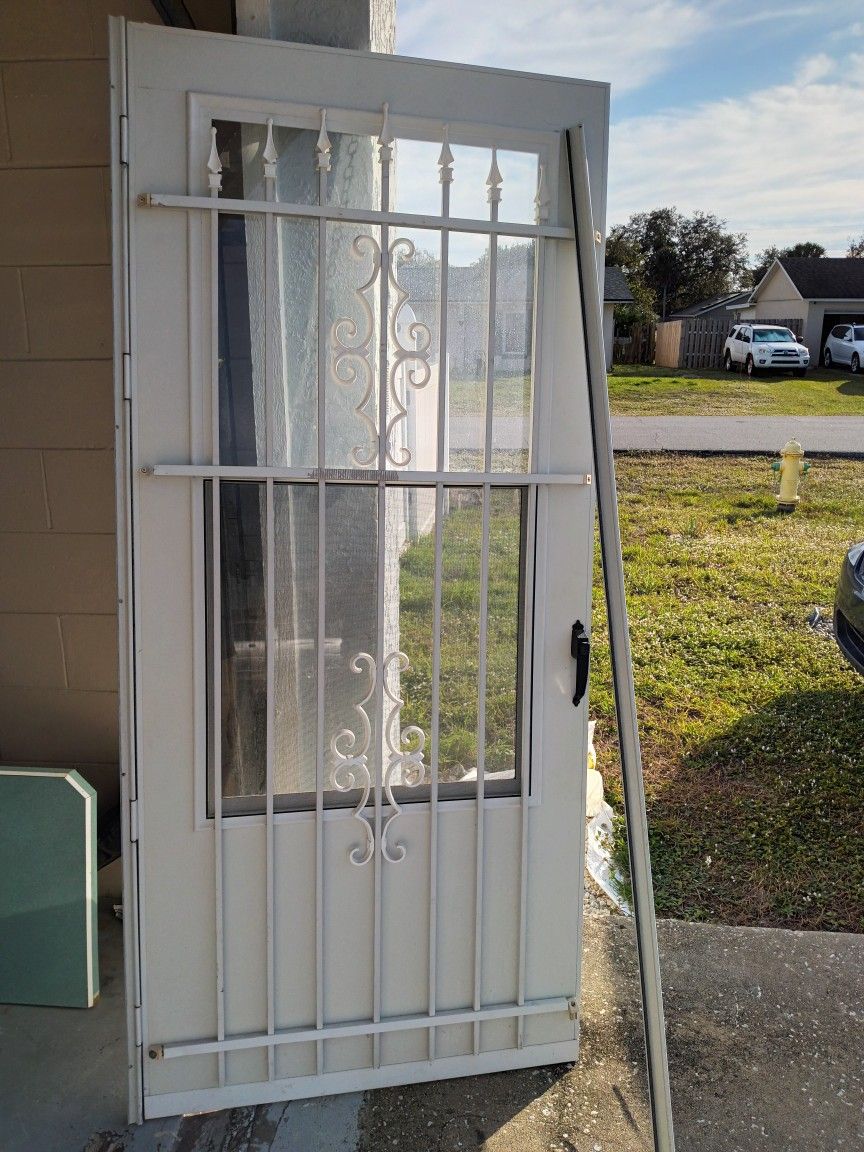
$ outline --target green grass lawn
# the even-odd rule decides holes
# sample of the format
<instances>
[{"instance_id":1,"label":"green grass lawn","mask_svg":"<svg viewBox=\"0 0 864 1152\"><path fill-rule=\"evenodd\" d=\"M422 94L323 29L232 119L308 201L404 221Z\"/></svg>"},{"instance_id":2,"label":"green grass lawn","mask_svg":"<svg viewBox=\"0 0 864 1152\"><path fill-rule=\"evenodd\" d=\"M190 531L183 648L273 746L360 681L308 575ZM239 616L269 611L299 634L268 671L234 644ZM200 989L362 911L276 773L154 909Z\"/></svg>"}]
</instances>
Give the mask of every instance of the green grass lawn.
<instances>
[{"instance_id":1,"label":"green grass lawn","mask_svg":"<svg viewBox=\"0 0 864 1152\"><path fill-rule=\"evenodd\" d=\"M855 462L819 461L803 485L801 505L791 517L776 513L767 459L650 456L621 458L618 473L622 536L658 915L729 923L854 931L864 931L864 683L843 660L831 638L811 631L805 619L814 605L830 609L842 555L853 541L864 538L864 465ZM597 719L598 760L615 802L620 802L604 603L597 570L591 712Z\"/></svg>"},{"instance_id":2,"label":"green grass lawn","mask_svg":"<svg viewBox=\"0 0 864 1152\"><path fill-rule=\"evenodd\" d=\"M854 375L835 370L813 369L804 379L785 374L771 374L750 379L738 372L679 370L640 365L616 365L608 378L611 411L617 415L864 415L864 374Z\"/></svg>"},{"instance_id":3,"label":"green grass lawn","mask_svg":"<svg viewBox=\"0 0 864 1152\"><path fill-rule=\"evenodd\" d=\"M814 604L829 609L842 556L852 541L864 538L864 464L820 460L803 484L801 504L792 517L777 514L768 459L653 455L624 457L617 463L621 521L658 915L728 923L864 931L864 682L843 661L832 639L811 630L805 620ZM444 528L444 584L442 753L446 768L476 762L476 644L479 616L479 507L466 499L454 506ZM501 491L492 519L487 737L489 768L505 769L513 763L518 524L513 498ZM431 666L432 537L425 536L407 550L402 563L401 644L412 656L412 669L402 680L406 720L428 728ZM613 702L599 564L596 578L590 715L598 720L595 742L611 801L620 808Z\"/></svg>"}]
</instances>

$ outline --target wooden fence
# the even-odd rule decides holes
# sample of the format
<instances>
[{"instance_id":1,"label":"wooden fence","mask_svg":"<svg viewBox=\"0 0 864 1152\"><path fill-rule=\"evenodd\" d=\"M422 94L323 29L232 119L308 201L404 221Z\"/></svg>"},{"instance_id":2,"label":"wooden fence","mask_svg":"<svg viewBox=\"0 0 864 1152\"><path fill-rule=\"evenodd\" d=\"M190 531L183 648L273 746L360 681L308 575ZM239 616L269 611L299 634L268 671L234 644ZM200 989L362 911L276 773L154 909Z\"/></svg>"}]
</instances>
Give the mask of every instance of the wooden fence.
<instances>
[{"instance_id":1,"label":"wooden fence","mask_svg":"<svg viewBox=\"0 0 864 1152\"><path fill-rule=\"evenodd\" d=\"M637 364L654 364L655 350L655 342L657 325L653 323L634 325L628 337L615 337L613 348L613 359L614 363Z\"/></svg>"},{"instance_id":2,"label":"wooden fence","mask_svg":"<svg viewBox=\"0 0 864 1152\"><path fill-rule=\"evenodd\" d=\"M695 316L657 323L656 343L654 363L658 366L692 369L717 369L721 368L725 341L733 325L733 321L723 317L699 318ZM803 322L799 319L760 319L752 323L777 325L791 329L800 340Z\"/></svg>"}]
</instances>

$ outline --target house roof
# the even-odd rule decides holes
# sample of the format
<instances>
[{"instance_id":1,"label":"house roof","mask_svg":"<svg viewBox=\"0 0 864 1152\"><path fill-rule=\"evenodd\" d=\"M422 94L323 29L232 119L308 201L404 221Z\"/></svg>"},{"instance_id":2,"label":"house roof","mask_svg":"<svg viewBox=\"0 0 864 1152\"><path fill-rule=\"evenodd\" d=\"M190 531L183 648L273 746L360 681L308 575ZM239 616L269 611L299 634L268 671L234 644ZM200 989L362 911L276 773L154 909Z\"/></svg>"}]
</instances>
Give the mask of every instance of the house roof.
<instances>
[{"instance_id":1,"label":"house roof","mask_svg":"<svg viewBox=\"0 0 864 1152\"><path fill-rule=\"evenodd\" d=\"M743 304L750 299L751 289L747 290L723 293L695 303L685 308L677 310L667 318L671 319L693 316L698 316L719 307L730 308Z\"/></svg>"},{"instance_id":2,"label":"house roof","mask_svg":"<svg viewBox=\"0 0 864 1152\"><path fill-rule=\"evenodd\" d=\"M786 272L803 299L864 299L864 259L851 258L801 257L779 257L778 261ZM765 279L754 289L754 298Z\"/></svg>"},{"instance_id":3,"label":"house roof","mask_svg":"<svg viewBox=\"0 0 864 1152\"><path fill-rule=\"evenodd\" d=\"M630 290L621 267L607 265L605 269L604 284L604 303L623 303L632 302L634 298Z\"/></svg>"}]
</instances>

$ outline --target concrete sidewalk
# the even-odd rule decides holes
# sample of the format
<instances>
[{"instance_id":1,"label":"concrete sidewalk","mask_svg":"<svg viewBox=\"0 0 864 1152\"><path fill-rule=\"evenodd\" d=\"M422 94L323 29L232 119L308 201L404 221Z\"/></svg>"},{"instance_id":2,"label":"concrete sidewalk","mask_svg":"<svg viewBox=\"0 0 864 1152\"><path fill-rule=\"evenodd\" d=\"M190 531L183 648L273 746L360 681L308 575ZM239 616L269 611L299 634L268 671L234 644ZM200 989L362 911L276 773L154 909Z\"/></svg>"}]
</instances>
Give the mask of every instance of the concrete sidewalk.
<instances>
[{"instance_id":1,"label":"concrete sidewalk","mask_svg":"<svg viewBox=\"0 0 864 1152\"><path fill-rule=\"evenodd\" d=\"M119 924L103 921L103 1000L91 1013L0 1006L0 1148L5 1152L217 1152L455 1152L473 1148L497 1152L647 1152L652 1148L647 1110L633 923L618 916L586 917L581 1058L579 1065L530 1070L259 1108L246 1108L125 1128L125 1084ZM846 1152L864 1145L864 936L731 928L664 921L659 924L678 1152Z\"/></svg>"},{"instance_id":2,"label":"concrete sidewalk","mask_svg":"<svg viewBox=\"0 0 864 1152\"><path fill-rule=\"evenodd\" d=\"M628 416L612 416L613 445L616 451L672 451L757 453L775 455L790 438L798 439L807 453L864 458L864 417L844 417L676 416Z\"/></svg>"}]
</instances>

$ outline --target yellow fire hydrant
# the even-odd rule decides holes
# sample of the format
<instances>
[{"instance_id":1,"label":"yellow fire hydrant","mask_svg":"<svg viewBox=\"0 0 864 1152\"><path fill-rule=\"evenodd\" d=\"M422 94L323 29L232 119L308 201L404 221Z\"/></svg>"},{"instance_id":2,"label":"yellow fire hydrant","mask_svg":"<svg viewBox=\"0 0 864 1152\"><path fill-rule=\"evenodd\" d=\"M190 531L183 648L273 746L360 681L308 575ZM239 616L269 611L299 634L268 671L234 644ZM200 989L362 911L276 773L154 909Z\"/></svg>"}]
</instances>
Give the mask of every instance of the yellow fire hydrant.
<instances>
[{"instance_id":1,"label":"yellow fire hydrant","mask_svg":"<svg viewBox=\"0 0 864 1152\"><path fill-rule=\"evenodd\" d=\"M777 497L778 510L782 512L793 512L799 500L798 490L800 479L809 472L811 462L803 460L804 452L798 440L792 439L785 444L780 453L781 459L772 462L772 470L779 473L779 491Z\"/></svg>"}]
</instances>

